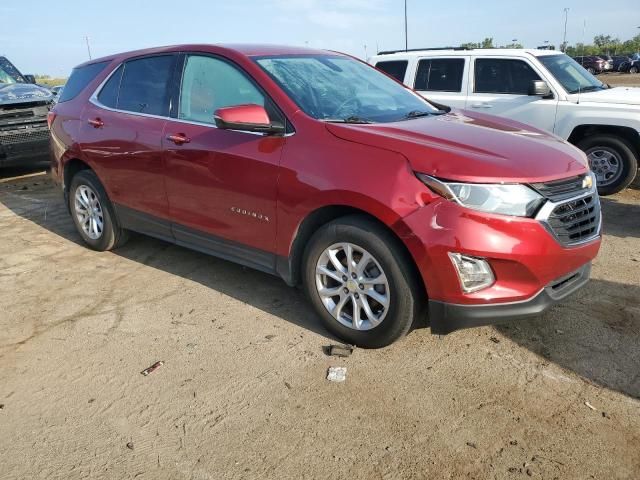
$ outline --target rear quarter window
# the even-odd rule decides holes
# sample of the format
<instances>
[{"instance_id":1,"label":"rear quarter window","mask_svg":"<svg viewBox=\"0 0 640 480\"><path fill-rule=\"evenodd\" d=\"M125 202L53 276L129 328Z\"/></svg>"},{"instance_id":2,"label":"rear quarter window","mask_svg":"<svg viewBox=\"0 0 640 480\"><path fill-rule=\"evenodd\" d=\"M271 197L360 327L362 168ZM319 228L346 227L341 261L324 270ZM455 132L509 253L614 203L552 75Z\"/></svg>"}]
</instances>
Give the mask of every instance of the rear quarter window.
<instances>
[{"instance_id":1,"label":"rear quarter window","mask_svg":"<svg viewBox=\"0 0 640 480\"><path fill-rule=\"evenodd\" d=\"M73 99L84 90L87 85L111 62L109 61L105 61L74 68L59 98L58 103L66 102Z\"/></svg>"},{"instance_id":2,"label":"rear quarter window","mask_svg":"<svg viewBox=\"0 0 640 480\"><path fill-rule=\"evenodd\" d=\"M398 60L396 61L386 61L378 62L375 66L379 69L401 82L405 81L404 80L408 64L408 61L404 60Z\"/></svg>"}]
</instances>

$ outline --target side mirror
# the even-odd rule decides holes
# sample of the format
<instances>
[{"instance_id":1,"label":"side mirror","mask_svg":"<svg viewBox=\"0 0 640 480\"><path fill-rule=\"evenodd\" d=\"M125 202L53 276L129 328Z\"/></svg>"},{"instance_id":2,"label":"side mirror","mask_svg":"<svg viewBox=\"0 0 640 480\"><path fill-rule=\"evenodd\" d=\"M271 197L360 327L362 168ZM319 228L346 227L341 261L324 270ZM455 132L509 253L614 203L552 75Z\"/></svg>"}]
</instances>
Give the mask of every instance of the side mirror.
<instances>
[{"instance_id":1,"label":"side mirror","mask_svg":"<svg viewBox=\"0 0 640 480\"><path fill-rule=\"evenodd\" d=\"M550 88L545 81L535 80L531 82L529 89L529 95L534 96L549 97L552 93Z\"/></svg>"},{"instance_id":2,"label":"side mirror","mask_svg":"<svg viewBox=\"0 0 640 480\"><path fill-rule=\"evenodd\" d=\"M24 75L25 79L26 79L27 83L32 84L36 84L36 80L34 75L30 74L26 74L28 75Z\"/></svg>"},{"instance_id":3,"label":"side mirror","mask_svg":"<svg viewBox=\"0 0 640 480\"><path fill-rule=\"evenodd\" d=\"M267 113L264 107L256 104L241 105L217 109L214 113L214 117L215 123L218 128L251 132L255 132L273 135L278 134L283 134L285 130L284 126L280 124L271 123Z\"/></svg>"}]
</instances>

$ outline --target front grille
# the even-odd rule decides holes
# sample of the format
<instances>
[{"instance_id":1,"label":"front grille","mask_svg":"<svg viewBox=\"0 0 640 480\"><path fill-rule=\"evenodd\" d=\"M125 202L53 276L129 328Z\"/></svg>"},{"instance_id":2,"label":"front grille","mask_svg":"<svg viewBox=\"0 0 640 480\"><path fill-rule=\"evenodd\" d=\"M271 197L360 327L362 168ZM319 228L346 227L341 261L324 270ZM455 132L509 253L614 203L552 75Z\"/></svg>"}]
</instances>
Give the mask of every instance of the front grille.
<instances>
[{"instance_id":1,"label":"front grille","mask_svg":"<svg viewBox=\"0 0 640 480\"><path fill-rule=\"evenodd\" d=\"M582 185L586 175L572 177L548 182L534 183L530 185L543 196L551 201L556 202L575 197L587 192L589 189Z\"/></svg>"},{"instance_id":2,"label":"front grille","mask_svg":"<svg viewBox=\"0 0 640 480\"><path fill-rule=\"evenodd\" d=\"M0 145L13 145L41 140L45 140L49 138L49 129L25 129L22 130L0 135Z\"/></svg>"},{"instance_id":3,"label":"front grille","mask_svg":"<svg viewBox=\"0 0 640 480\"><path fill-rule=\"evenodd\" d=\"M563 245L573 245L587 241L598 236L600 227L600 206L598 197L596 193L595 193L562 203L558 204L551 212L546 220L546 223L552 232Z\"/></svg>"}]
</instances>

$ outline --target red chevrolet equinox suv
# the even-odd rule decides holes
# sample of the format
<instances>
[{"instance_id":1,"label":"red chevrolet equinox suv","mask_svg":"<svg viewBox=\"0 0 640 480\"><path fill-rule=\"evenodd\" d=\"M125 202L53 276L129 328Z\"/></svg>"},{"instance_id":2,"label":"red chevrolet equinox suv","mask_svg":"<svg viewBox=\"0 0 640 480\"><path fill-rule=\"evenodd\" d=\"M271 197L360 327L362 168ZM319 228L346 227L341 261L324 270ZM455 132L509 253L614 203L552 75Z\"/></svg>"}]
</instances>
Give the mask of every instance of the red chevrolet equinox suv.
<instances>
[{"instance_id":1,"label":"red chevrolet equinox suv","mask_svg":"<svg viewBox=\"0 0 640 480\"><path fill-rule=\"evenodd\" d=\"M459 329L538 314L586 284L600 245L600 202L583 152L554 136L516 122L433 104L376 69L350 56L321 50L255 45L182 45L125 53L91 61L75 68L65 88L65 98L49 113L53 154L53 176L59 182L78 232L89 247L100 251L120 247L133 230L279 276L290 286L302 284L317 314L328 330L349 343L370 348L389 345L427 317L432 333L443 334Z\"/></svg>"}]
</instances>

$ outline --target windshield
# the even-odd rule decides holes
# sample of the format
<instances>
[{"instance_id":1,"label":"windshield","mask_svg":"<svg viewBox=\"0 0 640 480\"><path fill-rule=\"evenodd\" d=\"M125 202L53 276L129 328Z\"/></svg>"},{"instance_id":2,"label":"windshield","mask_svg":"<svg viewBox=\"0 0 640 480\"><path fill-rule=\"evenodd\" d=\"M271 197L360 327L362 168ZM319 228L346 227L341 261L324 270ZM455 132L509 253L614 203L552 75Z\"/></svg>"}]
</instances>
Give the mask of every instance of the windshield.
<instances>
[{"instance_id":1,"label":"windshield","mask_svg":"<svg viewBox=\"0 0 640 480\"><path fill-rule=\"evenodd\" d=\"M604 84L575 61L564 54L562 55L539 56L538 59L562 85L567 92L571 94L580 92L598 90L608 88Z\"/></svg>"},{"instance_id":2,"label":"windshield","mask_svg":"<svg viewBox=\"0 0 640 480\"><path fill-rule=\"evenodd\" d=\"M25 82L22 76L12 64L4 57L0 57L0 84L26 83Z\"/></svg>"},{"instance_id":3,"label":"windshield","mask_svg":"<svg viewBox=\"0 0 640 480\"><path fill-rule=\"evenodd\" d=\"M392 122L432 114L441 113L421 97L372 67L349 57L323 54L319 55L258 57L256 61L261 68L268 73L304 112L312 117L321 120L354 123Z\"/></svg>"}]
</instances>

